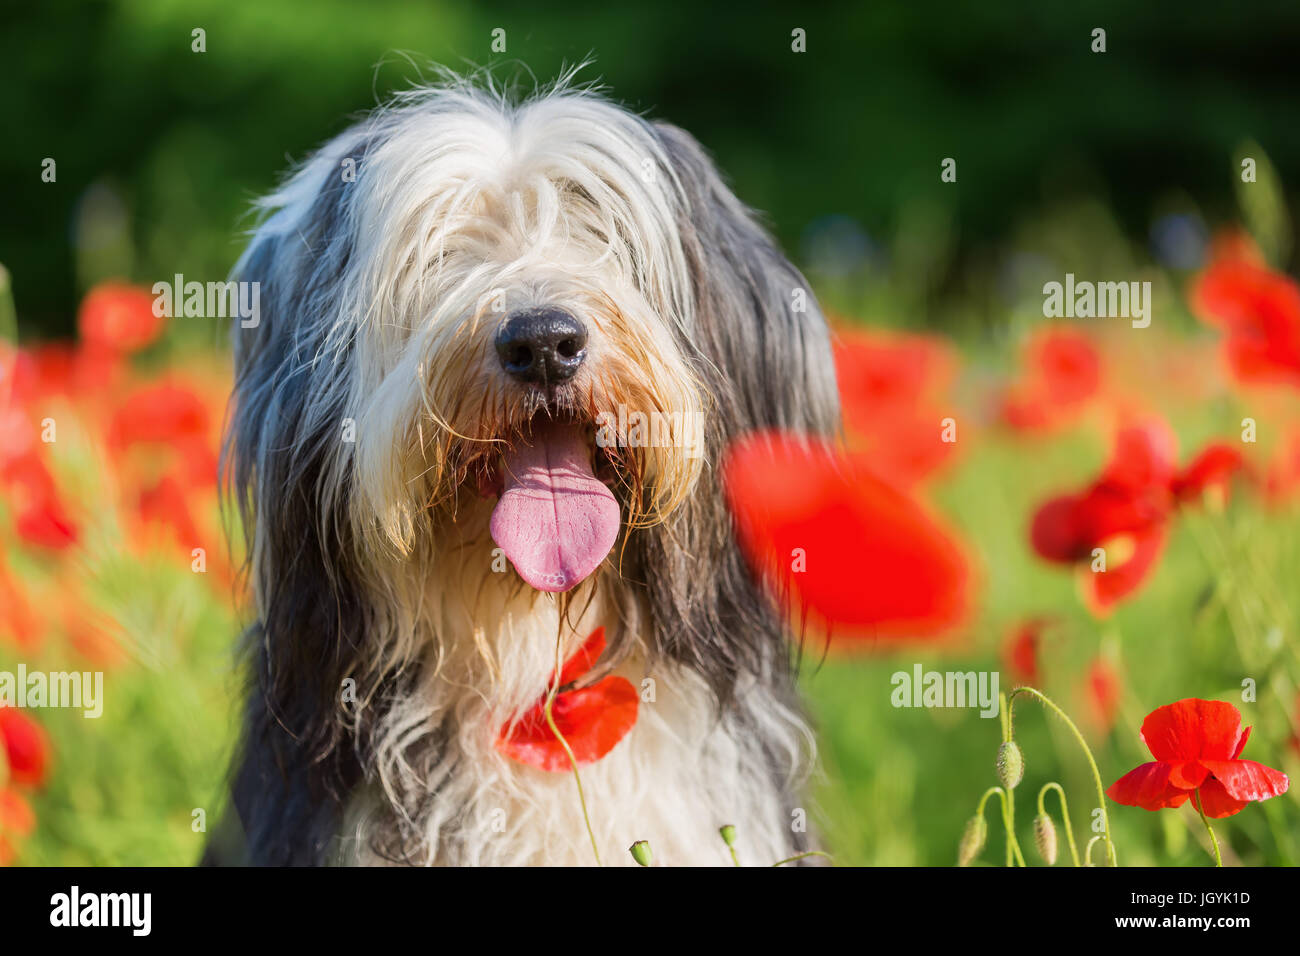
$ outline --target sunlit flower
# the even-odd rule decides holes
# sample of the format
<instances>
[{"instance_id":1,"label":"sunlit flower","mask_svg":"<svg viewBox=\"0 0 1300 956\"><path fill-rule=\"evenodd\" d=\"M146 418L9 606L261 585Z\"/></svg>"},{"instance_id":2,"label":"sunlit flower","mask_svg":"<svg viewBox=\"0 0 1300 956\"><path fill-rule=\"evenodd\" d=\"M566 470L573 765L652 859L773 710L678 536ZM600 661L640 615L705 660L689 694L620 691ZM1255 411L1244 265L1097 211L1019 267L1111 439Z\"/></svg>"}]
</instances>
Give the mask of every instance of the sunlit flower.
<instances>
[{"instance_id":1,"label":"sunlit flower","mask_svg":"<svg viewBox=\"0 0 1300 956\"><path fill-rule=\"evenodd\" d=\"M1240 712L1230 703L1189 698L1156 709L1146 717L1140 734L1156 761L1139 766L1112 785L1106 794L1118 803L1153 810L1180 806L1190 798L1208 817L1219 818L1234 815L1251 802L1264 800L1285 793L1289 784L1286 774L1253 761L1239 759L1252 728L1241 729Z\"/></svg>"}]
</instances>

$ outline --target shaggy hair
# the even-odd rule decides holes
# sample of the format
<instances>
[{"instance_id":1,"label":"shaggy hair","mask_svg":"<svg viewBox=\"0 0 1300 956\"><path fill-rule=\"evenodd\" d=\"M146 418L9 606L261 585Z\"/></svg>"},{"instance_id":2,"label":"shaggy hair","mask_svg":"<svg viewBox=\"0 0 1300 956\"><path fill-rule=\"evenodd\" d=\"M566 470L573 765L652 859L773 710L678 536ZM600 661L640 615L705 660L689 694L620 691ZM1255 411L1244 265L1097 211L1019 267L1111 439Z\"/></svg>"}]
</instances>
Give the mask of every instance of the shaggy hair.
<instances>
[{"instance_id":1,"label":"shaggy hair","mask_svg":"<svg viewBox=\"0 0 1300 956\"><path fill-rule=\"evenodd\" d=\"M395 862L426 864L589 863L593 858L571 776L513 762L495 747L496 735L547 692L558 653L569 656L595 626L605 626L610 643L592 678L620 673L641 691L637 724L606 758L581 768L595 837L607 862L629 862L626 846L644 837L666 863L725 863L717 827L735 823L748 862L770 862L805 848L799 792L813 748L797 699L786 624L739 551L716 471L723 448L741 434L770 426L831 435L839 415L827 328L803 278L723 182L702 148L682 129L646 120L567 82L520 101L484 83L452 78L401 95L326 144L259 205L263 216L232 278L260 283L261 321L234 330L236 381L223 470L244 525L256 619L245 636L251 683L232 788L251 863ZM620 407L703 418L703 455L687 456L682 446L597 449L597 470L616 495L622 516L617 544L596 572L563 595L537 591L494 559L489 500L478 491L539 414L589 422ZM504 317L541 306L580 316L589 331L587 359L574 379L545 389L521 387L502 372L492 342Z\"/></svg>"}]
</instances>

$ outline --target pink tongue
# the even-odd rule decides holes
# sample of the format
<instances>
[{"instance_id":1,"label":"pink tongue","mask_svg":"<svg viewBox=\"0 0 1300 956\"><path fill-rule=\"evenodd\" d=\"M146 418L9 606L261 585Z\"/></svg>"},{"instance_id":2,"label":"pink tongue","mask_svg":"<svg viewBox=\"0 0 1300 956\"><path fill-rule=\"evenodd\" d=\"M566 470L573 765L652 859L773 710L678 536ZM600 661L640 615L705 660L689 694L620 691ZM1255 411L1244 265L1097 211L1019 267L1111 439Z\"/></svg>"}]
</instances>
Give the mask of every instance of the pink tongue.
<instances>
[{"instance_id":1,"label":"pink tongue","mask_svg":"<svg viewBox=\"0 0 1300 956\"><path fill-rule=\"evenodd\" d=\"M505 455L504 489L490 520L491 535L526 582L538 590L550 592L567 591L592 574L615 544L620 524L620 508L612 493L592 472L583 430L575 425L547 424L534 433L532 446L520 444Z\"/></svg>"}]
</instances>

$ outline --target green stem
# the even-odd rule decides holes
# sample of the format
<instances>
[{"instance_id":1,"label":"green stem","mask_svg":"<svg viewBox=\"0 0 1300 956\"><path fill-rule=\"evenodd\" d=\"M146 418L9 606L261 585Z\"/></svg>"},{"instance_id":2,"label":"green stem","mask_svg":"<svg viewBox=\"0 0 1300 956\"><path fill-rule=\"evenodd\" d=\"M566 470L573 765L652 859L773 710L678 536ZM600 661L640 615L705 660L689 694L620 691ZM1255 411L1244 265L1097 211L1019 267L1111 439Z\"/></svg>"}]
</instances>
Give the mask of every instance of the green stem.
<instances>
[{"instance_id":1,"label":"green stem","mask_svg":"<svg viewBox=\"0 0 1300 956\"><path fill-rule=\"evenodd\" d=\"M1002 807L1002 816L1006 838L1006 866L1011 867L1018 863L1022 867L1026 866L1023 856L1015 836L1013 823L1008 814L1008 807L1010 803L1009 795L1000 786L991 787L982 795L977 807L976 816L983 817L987 800L995 793L999 796Z\"/></svg>"},{"instance_id":2,"label":"green stem","mask_svg":"<svg viewBox=\"0 0 1300 956\"><path fill-rule=\"evenodd\" d=\"M1065 794L1063 789L1057 782L1053 781L1044 785L1040 790L1038 796L1038 810L1041 815L1046 815L1045 802L1045 795L1050 790L1055 791L1058 795L1061 805L1064 827L1073 864L1076 868L1080 866L1080 860L1078 854Z\"/></svg>"},{"instance_id":3,"label":"green stem","mask_svg":"<svg viewBox=\"0 0 1300 956\"><path fill-rule=\"evenodd\" d=\"M807 851L788 858L784 859L772 864L773 867L778 867L787 863L793 862L811 856L822 856L829 860L833 858L827 852L813 850L815 851Z\"/></svg>"},{"instance_id":4,"label":"green stem","mask_svg":"<svg viewBox=\"0 0 1300 956\"><path fill-rule=\"evenodd\" d=\"M1221 868L1223 865L1219 844L1216 836L1204 812L1200 788L1197 788L1194 803L1202 821L1209 835L1215 860L1215 866Z\"/></svg>"},{"instance_id":5,"label":"green stem","mask_svg":"<svg viewBox=\"0 0 1300 956\"><path fill-rule=\"evenodd\" d=\"M557 637L554 677L544 708L545 719L552 732L563 748L568 758L577 789L585 826L590 839L597 866L603 866L591 823L576 759L567 741L553 719L553 704L558 692L561 672L561 653L562 635Z\"/></svg>"},{"instance_id":6,"label":"green stem","mask_svg":"<svg viewBox=\"0 0 1300 956\"><path fill-rule=\"evenodd\" d=\"M1074 735L1087 760L1092 773L1098 796L1099 805L1102 815L1107 854L1107 858L1111 866L1118 866L1117 857L1110 828L1106 804L1105 791L1097 764L1085 739L1074 723L1062 709L1043 693L1028 685L1014 689L1008 698L1008 710L1014 706L1015 698L1021 694L1027 694L1036 699L1064 722ZM1009 712L1007 719L1009 725L1013 718Z\"/></svg>"}]
</instances>

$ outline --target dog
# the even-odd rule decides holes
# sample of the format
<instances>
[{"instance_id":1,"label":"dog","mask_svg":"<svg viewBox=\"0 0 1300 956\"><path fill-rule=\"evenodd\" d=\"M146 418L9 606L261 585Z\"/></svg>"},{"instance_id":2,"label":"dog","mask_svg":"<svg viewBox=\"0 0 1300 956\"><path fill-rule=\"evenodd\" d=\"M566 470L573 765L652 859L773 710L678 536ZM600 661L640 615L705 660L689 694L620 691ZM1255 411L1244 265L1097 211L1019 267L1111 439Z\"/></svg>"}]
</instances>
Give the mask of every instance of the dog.
<instances>
[{"instance_id":1,"label":"dog","mask_svg":"<svg viewBox=\"0 0 1300 956\"><path fill-rule=\"evenodd\" d=\"M266 198L232 279L260 286L260 319L234 326L235 381L223 460L226 488L242 524L255 620L244 636L250 687L230 787L249 864L570 865L633 862L628 845L646 839L661 864L729 865L719 827L732 825L741 862L770 864L811 847L803 789L815 759L813 736L796 692L791 625L740 551L717 471L728 442L760 428L836 435L840 414L827 325L807 284L686 131L639 116L569 78L523 97L482 79L448 75L394 97L322 147ZM541 768L502 747L533 708L615 678L636 718L607 752ZM601 652L579 678L559 687L561 670L585 647ZM657 442L614 422L660 421Z\"/></svg>"}]
</instances>

